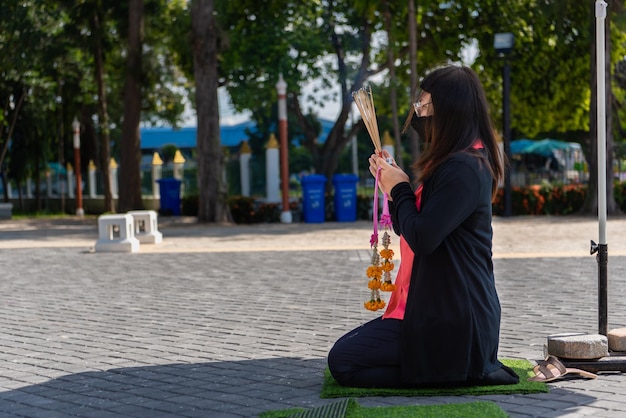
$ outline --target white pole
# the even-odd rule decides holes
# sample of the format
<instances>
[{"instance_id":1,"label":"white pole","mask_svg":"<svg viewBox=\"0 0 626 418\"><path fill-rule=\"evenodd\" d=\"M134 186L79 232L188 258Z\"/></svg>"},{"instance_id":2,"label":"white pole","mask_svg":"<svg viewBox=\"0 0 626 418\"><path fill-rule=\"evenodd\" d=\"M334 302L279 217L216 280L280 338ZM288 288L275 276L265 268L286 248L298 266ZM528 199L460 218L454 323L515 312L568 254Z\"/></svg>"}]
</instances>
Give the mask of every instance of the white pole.
<instances>
[{"instance_id":1,"label":"white pole","mask_svg":"<svg viewBox=\"0 0 626 418\"><path fill-rule=\"evenodd\" d=\"M28 177L26 181L26 192L27 198L33 198L32 185L32 178L30 177Z\"/></svg>"},{"instance_id":2,"label":"white pole","mask_svg":"<svg viewBox=\"0 0 626 418\"><path fill-rule=\"evenodd\" d=\"M351 142L351 150L352 164L352 168L353 174L357 175L358 176L359 175L358 168L358 154L357 143L357 139L356 135L352 135Z\"/></svg>"},{"instance_id":3,"label":"white pole","mask_svg":"<svg viewBox=\"0 0 626 418\"><path fill-rule=\"evenodd\" d=\"M250 168L251 150L249 146L246 141L243 141L240 150L240 155L239 159L240 163L240 170L241 192L242 196L250 197Z\"/></svg>"},{"instance_id":4,"label":"white pole","mask_svg":"<svg viewBox=\"0 0 626 418\"><path fill-rule=\"evenodd\" d=\"M606 98L605 94L606 90L605 71L605 33L604 28L607 4L604 0L597 0L595 5L596 25L596 31L597 83L596 87L597 91L597 149L598 171L598 208L599 230L599 244L607 244L606 231L607 209L606 183L607 179L606 166Z\"/></svg>"},{"instance_id":5,"label":"white pole","mask_svg":"<svg viewBox=\"0 0 626 418\"><path fill-rule=\"evenodd\" d=\"M67 180L68 186L68 197L71 198L75 198L75 195L73 186L72 186L74 182L74 174L72 165L68 163L66 167Z\"/></svg>"},{"instance_id":6,"label":"white pole","mask_svg":"<svg viewBox=\"0 0 626 418\"><path fill-rule=\"evenodd\" d=\"M154 199L159 199L161 198L160 194L159 181L162 177L162 168L163 162L158 153L159 152L154 152L153 155L151 176L152 184L152 195Z\"/></svg>"},{"instance_id":7,"label":"white pole","mask_svg":"<svg viewBox=\"0 0 626 418\"><path fill-rule=\"evenodd\" d=\"M76 215L80 217L84 216L83 200L82 185L81 168L80 159L80 129L81 125L75 116L72 123L73 133L74 159L75 162L74 167L74 176L76 180Z\"/></svg>"},{"instance_id":8,"label":"white pole","mask_svg":"<svg viewBox=\"0 0 626 418\"><path fill-rule=\"evenodd\" d=\"M280 194L280 176L279 169L280 165L279 154L279 146L278 141L273 133L272 133L266 147L266 203L278 203L281 201Z\"/></svg>"},{"instance_id":9,"label":"white pole","mask_svg":"<svg viewBox=\"0 0 626 418\"><path fill-rule=\"evenodd\" d=\"M109 177L110 181L112 198L115 199L119 198L118 193L118 166L114 158L111 157L109 167Z\"/></svg>"},{"instance_id":10,"label":"white pole","mask_svg":"<svg viewBox=\"0 0 626 418\"><path fill-rule=\"evenodd\" d=\"M385 150L390 154L391 158L395 158L395 144L394 140L390 137L389 131L385 131L383 138L383 150Z\"/></svg>"},{"instance_id":11,"label":"white pole","mask_svg":"<svg viewBox=\"0 0 626 418\"><path fill-rule=\"evenodd\" d=\"M598 172L598 208L599 230L599 242L597 246L598 278L598 314L599 334L606 336L608 332L608 247L606 238L607 198L606 184L607 180L606 163L606 107L605 52L605 23L607 3L602 0L598 0L595 5L596 25L596 31L597 83L596 87L597 93L597 150Z\"/></svg>"},{"instance_id":12,"label":"white pole","mask_svg":"<svg viewBox=\"0 0 626 418\"><path fill-rule=\"evenodd\" d=\"M92 159L89 161L88 170L88 175L89 193L89 197L93 199L94 198L96 198L96 167Z\"/></svg>"}]
</instances>

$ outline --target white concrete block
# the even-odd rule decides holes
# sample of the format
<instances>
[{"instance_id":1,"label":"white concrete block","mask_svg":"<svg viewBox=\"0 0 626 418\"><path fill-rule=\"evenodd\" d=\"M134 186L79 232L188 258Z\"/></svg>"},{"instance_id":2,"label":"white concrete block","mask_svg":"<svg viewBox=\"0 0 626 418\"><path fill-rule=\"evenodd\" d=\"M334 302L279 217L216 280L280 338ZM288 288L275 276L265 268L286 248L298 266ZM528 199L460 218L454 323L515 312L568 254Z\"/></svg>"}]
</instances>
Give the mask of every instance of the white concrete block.
<instances>
[{"instance_id":1,"label":"white concrete block","mask_svg":"<svg viewBox=\"0 0 626 418\"><path fill-rule=\"evenodd\" d=\"M157 244L162 242L162 233L158 231L158 227L157 212L152 210L138 210L127 212L133 217L134 231L135 237L142 243Z\"/></svg>"},{"instance_id":2,"label":"white concrete block","mask_svg":"<svg viewBox=\"0 0 626 418\"><path fill-rule=\"evenodd\" d=\"M101 215L98 219L98 225L99 237L95 245L95 252L138 252L140 248L140 242L134 235L133 217L128 214L113 214L111 215Z\"/></svg>"}]
</instances>

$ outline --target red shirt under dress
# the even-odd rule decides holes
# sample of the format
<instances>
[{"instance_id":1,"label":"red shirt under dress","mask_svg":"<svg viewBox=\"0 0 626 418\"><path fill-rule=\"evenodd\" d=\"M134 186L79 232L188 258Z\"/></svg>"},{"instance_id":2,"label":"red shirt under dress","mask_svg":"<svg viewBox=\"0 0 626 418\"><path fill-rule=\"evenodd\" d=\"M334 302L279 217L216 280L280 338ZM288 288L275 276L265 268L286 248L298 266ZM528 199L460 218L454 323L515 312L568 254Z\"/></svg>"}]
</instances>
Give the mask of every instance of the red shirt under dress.
<instances>
[{"instance_id":1,"label":"red shirt under dress","mask_svg":"<svg viewBox=\"0 0 626 418\"><path fill-rule=\"evenodd\" d=\"M383 319L393 318L402 320L404 316L411 277L411 272L413 264L414 253L413 252L401 234L400 239L400 257L401 261L396 278L395 283L396 288L392 293L386 309L383 315ZM415 192L416 200L416 209L420 210L421 203L422 185L420 184Z\"/></svg>"},{"instance_id":2,"label":"red shirt under dress","mask_svg":"<svg viewBox=\"0 0 626 418\"><path fill-rule=\"evenodd\" d=\"M400 258L401 262L398 271L395 282L396 288L392 293L385 312L382 317L384 319L404 319L404 315L406 307L406 303L408 295L414 256L413 252L401 234L400 239ZM420 184L415 192L416 200L416 208L420 212L422 191L422 184ZM482 141L478 140L473 145L474 150L483 148Z\"/></svg>"}]
</instances>

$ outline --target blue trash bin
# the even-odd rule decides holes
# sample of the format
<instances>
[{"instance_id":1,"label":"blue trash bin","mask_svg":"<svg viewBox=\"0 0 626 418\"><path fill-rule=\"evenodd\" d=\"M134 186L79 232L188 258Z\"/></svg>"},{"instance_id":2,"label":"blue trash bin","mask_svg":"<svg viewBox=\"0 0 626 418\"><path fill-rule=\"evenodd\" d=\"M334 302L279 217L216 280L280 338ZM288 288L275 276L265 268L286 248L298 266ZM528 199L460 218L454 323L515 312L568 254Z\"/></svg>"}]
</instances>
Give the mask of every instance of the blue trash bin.
<instances>
[{"instance_id":1,"label":"blue trash bin","mask_svg":"<svg viewBox=\"0 0 626 418\"><path fill-rule=\"evenodd\" d=\"M333 177L335 218L337 222L351 222L356 221L357 213L357 190L358 176L353 174L335 174Z\"/></svg>"},{"instance_id":2,"label":"blue trash bin","mask_svg":"<svg viewBox=\"0 0 626 418\"><path fill-rule=\"evenodd\" d=\"M158 180L160 192L160 214L166 216L181 216L181 203L180 190L182 182L181 180L174 178L163 178Z\"/></svg>"},{"instance_id":3,"label":"blue trash bin","mask_svg":"<svg viewBox=\"0 0 626 418\"><path fill-rule=\"evenodd\" d=\"M310 175L302 177L301 181L303 193L303 217L305 222L310 223L320 223L325 221L325 186L327 179L324 175Z\"/></svg>"}]
</instances>

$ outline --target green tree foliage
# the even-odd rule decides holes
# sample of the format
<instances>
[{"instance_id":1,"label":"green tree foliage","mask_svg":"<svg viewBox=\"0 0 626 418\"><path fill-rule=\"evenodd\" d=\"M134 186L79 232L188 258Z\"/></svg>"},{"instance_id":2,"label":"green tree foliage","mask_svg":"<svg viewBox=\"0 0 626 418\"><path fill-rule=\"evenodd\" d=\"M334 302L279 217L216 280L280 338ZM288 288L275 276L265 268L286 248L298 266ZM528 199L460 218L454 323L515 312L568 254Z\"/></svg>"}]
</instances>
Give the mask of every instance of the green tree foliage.
<instances>
[{"instance_id":1,"label":"green tree foliage","mask_svg":"<svg viewBox=\"0 0 626 418\"><path fill-rule=\"evenodd\" d=\"M0 93L4 109L2 120L3 131L0 140L2 155L1 159L8 158L11 171L9 175L19 186L26 177L31 175L40 180L47 172L47 162L54 161L65 164L67 152L71 155L71 146L66 146L66 138L70 139L64 128L69 126L75 108L73 103L76 98L76 86L82 78L78 73L75 77L69 76L74 68L85 69L69 44L65 33L70 17L53 1L31 2L10 0L2 4L0 22ZM40 207L40 182L36 181L36 196ZM9 139L12 144L10 152L8 148Z\"/></svg>"},{"instance_id":2,"label":"green tree foliage","mask_svg":"<svg viewBox=\"0 0 626 418\"><path fill-rule=\"evenodd\" d=\"M288 84L290 110L303 134L303 144L312 155L316 171L331 176L336 169L339 155L348 142L354 130L363 128L361 123L346 131L352 110L352 92L368 84L374 84L374 91L379 92L373 77L382 74L382 84L390 83L384 75L389 68L388 52L391 48L397 58L398 78L404 87L398 94L400 104L398 111L404 117L409 110L407 43L405 6L394 2L388 2L392 17L384 37L382 14L378 11L379 2L367 1L351 2L338 0L322 2L302 2L280 1L263 4L252 1L237 1L222 3L219 18L223 32L221 68L224 80L237 110L252 110L255 118L262 122L269 114L276 101L275 85L278 72L282 72ZM418 10L419 20L422 24L419 36L420 54L419 69L423 71L436 64L458 59L466 40L459 29L469 17L466 10L459 6L434 5ZM314 122L313 105L323 106L325 102L337 99L340 104L340 110L334 125L324 144L318 144L319 128ZM314 96L305 96L302 87L313 79L318 79L319 85ZM388 97L376 94L381 117L385 115L383 109L388 107Z\"/></svg>"},{"instance_id":3,"label":"green tree foliage","mask_svg":"<svg viewBox=\"0 0 626 418\"><path fill-rule=\"evenodd\" d=\"M501 82L502 58L498 57L493 47L494 34L500 32L512 32L515 38L514 50L508 58L511 66L511 126L514 137L534 138L545 132L562 132L588 129L588 112L590 100L590 87L589 83L591 34L589 28L589 4L585 2L573 2L565 0L556 0L548 2L537 2L533 0L524 0L512 2L489 0L481 2L475 12L477 16L475 23L477 30L474 35L478 41L479 53L474 64L486 86L490 101L498 111L502 107ZM497 120L502 121L497 113Z\"/></svg>"},{"instance_id":4,"label":"green tree foliage","mask_svg":"<svg viewBox=\"0 0 626 418\"><path fill-rule=\"evenodd\" d=\"M494 33L513 32L516 46L510 57L512 81L511 102L513 136L535 138L546 135L570 138L575 132L581 143L591 146L594 88L592 84L593 2L517 0L446 0L416 3L415 16L408 17L408 1L340 0L307 1L277 0L262 2L254 0L215 1L216 86L226 86L237 111L250 111L262 134L250 143L256 155L262 154L270 133L277 132L276 83L281 72L288 84L289 137L306 149L309 157L299 159L321 173L332 176L352 135L359 132L359 145L370 140L353 110L351 92L365 85L372 85L382 134L404 119L411 108L411 75L420 77L441 64L462 61L469 50L477 54L471 62L485 86L497 125L501 126L502 90L502 62L493 49ZM83 125L81 154L85 165L92 158L105 172L107 149L111 144L111 155L119 159L124 100L122 93L128 31L128 2L107 2L100 0L4 0L0 12L0 98L3 111L0 115L0 162L9 160L13 178L41 174L47 161L71 162L71 121L76 115ZM150 124L180 124L184 101L196 104L193 52L190 3L184 0L145 0L145 30L141 61L141 121ZM625 92L626 21L621 1L611 2L611 66L613 131L621 142L626 129ZM324 144L317 142L321 129L314 109L336 99L341 103L333 127ZM414 19L417 26L417 70L411 71L408 23ZM22 151L37 143L42 156L35 158ZM305 95L305 87L316 80L314 95ZM14 121L13 145L9 152L9 132ZM219 148L219 142L212 138L211 148ZM107 98L107 108L103 111L101 98ZM393 93L398 113L394 116Z\"/></svg>"},{"instance_id":5,"label":"green tree foliage","mask_svg":"<svg viewBox=\"0 0 626 418\"><path fill-rule=\"evenodd\" d=\"M123 105L122 94L128 20L128 2L49 0L35 2L30 0L6 0L0 9L0 97L4 111L0 116L0 159L12 158L11 166L21 168L8 175L14 180L21 181L23 175L34 175L37 180L44 174L46 161L58 161L63 167L68 162L73 162L71 121L76 116L81 122L81 158L84 169L91 159L98 165L107 191L109 155L119 160ZM142 120L154 123L180 123L189 84L175 62L177 51L173 48L170 34L180 26L180 18L185 10L184 1L145 0L145 8L148 12L146 38L150 44L142 50L141 104ZM18 151L28 146L22 142L33 135L42 153L38 161L30 161L25 153ZM15 119L11 151L9 151L9 131ZM42 125L35 130L34 121Z\"/></svg>"}]
</instances>

